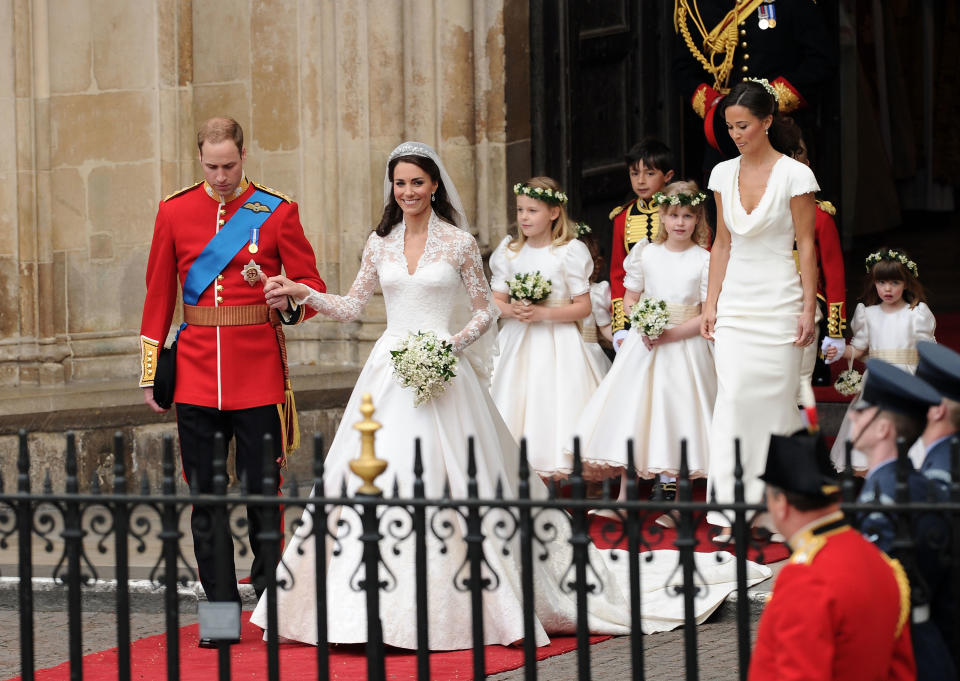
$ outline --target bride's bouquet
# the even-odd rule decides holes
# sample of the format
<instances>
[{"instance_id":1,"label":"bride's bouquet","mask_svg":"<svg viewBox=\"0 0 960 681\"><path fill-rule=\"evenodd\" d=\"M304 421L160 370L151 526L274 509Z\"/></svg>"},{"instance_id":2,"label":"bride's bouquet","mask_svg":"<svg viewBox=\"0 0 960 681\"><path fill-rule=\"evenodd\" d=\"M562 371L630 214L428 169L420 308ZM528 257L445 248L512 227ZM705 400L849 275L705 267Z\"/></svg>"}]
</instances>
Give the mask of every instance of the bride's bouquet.
<instances>
[{"instance_id":1,"label":"bride's bouquet","mask_svg":"<svg viewBox=\"0 0 960 681\"><path fill-rule=\"evenodd\" d=\"M510 298L521 301L527 304L536 304L547 298L552 290L552 281L542 276L540 271L531 273L517 273L507 281Z\"/></svg>"},{"instance_id":2,"label":"bride's bouquet","mask_svg":"<svg viewBox=\"0 0 960 681\"><path fill-rule=\"evenodd\" d=\"M629 321L632 327L650 339L654 339L660 336L669 322L669 315L665 301L648 298L643 298L634 305L629 317Z\"/></svg>"},{"instance_id":3,"label":"bride's bouquet","mask_svg":"<svg viewBox=\"0 0 960 681\"><path fill-rule=\"evenodd\" d=\"M445 389L448 381L456 375L454 370L458 362L458 358L453 352L453 347L449 342L442 340L432 331L422 332L410 333L396 349L390 351L395 378L402 386L413 388L415 392L414 406L418 406L440 395Z\"/></svg>"},{"instance_id":4,"label":"bride's bouquet","mask_svg":"<svg viewBox=\"0 0 960 681\"><path fill-rule=\"evenodd\" d=\"M862 376L860 372L851 368L841 372L838 377L834 385L835 390L840 394L846 396L852 396L857 394L861 391Z\"/></svg>"}]
</instances>

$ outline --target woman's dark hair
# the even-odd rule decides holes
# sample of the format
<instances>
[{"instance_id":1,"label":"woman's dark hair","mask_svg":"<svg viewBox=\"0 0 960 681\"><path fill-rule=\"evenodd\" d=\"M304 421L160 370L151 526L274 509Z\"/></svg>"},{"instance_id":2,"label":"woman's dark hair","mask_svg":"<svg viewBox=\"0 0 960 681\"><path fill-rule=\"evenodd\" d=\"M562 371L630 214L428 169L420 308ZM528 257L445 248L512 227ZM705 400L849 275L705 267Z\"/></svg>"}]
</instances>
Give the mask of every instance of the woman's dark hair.
<instances>
[{"instance_id":1,"label":"woman's dark hair","mask_svg":"<svg viewBox=\"0 0 960 681\"><path fill-rule=\"evenodd\" d=\"M865 276L865 285L861 299L866 306L881 304L882 300L876 290L876 281L904 281L904 288L902 297L912 309L920 302L927 303L925 291L918 278L913 275L902 263L897 260L883 259L873 265ZM897 250L905 254L901 248ZM890 250L885 248L880 251Z\"/></svg>"},{"instance_id":2,"label":"woman's dark hair","mask_svg":"<svg viewBox=\"0 0 960 681\"><path fill-rule=\"evenodd\" d=\"M411 163L427 172L433 182L437 182L437 189L431 205L434 212L441 218L452 225L457 225L454 218L455 212L449 201L447 193L441 178L439 168L433 160L425 156L413 155L403 155L392 159L388 165L388 176L392 185L396 165L401 162ZM384 237L390 234L394 226L402 221L403 213L395 198L393 191L391 187L381 220L375 230L378 236Z\"/></svg>"},{"instance_id":3,"label":"woman's dark hair","mask_svg":"<svg viewBox=\"0 0 960 681\"><path fill-rule=\"evenodd\" d=\"M779 112L777 99L761 83L749 80L737 82L723 100L721 115L725 115L726 109L732 106L743 106L755 117L762 119L768 116L772 116L772 122L768 132L769 141L776 151L792 157L796 145L791 145L784 127L783 117Z\"/></svg>"}]
</instances>

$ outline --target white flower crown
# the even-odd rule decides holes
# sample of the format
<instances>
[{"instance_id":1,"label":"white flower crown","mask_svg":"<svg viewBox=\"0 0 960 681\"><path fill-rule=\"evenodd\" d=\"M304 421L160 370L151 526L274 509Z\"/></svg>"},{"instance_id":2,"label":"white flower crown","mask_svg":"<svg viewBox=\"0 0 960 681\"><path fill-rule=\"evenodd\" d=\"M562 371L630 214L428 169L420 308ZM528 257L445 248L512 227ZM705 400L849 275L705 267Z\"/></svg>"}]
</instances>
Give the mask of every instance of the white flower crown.
<instances>
[{"instance_id":1,"label":"white flower crown","mask_svg":"<svg viewBox=\"0 0 960 681\"><path fill-rule=\"evenodd\" d=\"M664 205L675 206L685 205L695 207L706 201L707 197L703 192L691 193L679 193L671 195L667 195L662 192L657 192L651 198L651 202L659 207Z\"/></svg>"},{"instance_id":2,"label":"white flower crown","mask_svg":"<svg viewBox=\"0 0 960 681\"><path fill-rule=\"evenodd\" d=\"M913 274L913 276L918 278L918 268L915 262L909 259L903 252L893 249L882 249L867 256L865 263L867 273L877 264L883 260L898 262Z\"/></svg>"},{"instance_id":3,"label":"white flower crown","mask_svg":"<svg viewBox=\"0 0 960 681\"><path fill-rule=\"evenodd\" d=\"M582 221L575 223L575 233L578 238L588 234L592 234L592 228L586 223Z\"/></svg>"},{"instance_id":4,"label":"white flower crown","mask_svg":"<svg viewBox=\"0 0 960 681\"><path fill-rule=\"evenodd\" d=\"M514 194L518 196L522 194L549 204L556 205L565 205L569 199L565 193L548 188L534 187L522 182L514 185L513 190Z\"/></svg>"}]
</instances>

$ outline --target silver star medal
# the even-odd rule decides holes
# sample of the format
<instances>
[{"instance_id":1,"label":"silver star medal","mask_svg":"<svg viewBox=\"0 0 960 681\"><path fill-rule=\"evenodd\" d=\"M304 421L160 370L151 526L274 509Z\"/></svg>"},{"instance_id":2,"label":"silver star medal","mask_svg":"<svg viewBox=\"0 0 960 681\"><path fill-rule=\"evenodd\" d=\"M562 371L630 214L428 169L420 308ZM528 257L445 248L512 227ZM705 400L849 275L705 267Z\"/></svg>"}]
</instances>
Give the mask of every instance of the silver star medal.
<instances>
[{"instance_id":1,"label":"silver star medal","mask_svg":"<svg viewBox=\"0 0 960 681\"><path fill-rule=\"evenodd\" d=\"M260 275L262 271L260 267L252 258L247 265L243 267L242 274L245 281L252 287L259 283Z\"/></svg>"}]
</instances>

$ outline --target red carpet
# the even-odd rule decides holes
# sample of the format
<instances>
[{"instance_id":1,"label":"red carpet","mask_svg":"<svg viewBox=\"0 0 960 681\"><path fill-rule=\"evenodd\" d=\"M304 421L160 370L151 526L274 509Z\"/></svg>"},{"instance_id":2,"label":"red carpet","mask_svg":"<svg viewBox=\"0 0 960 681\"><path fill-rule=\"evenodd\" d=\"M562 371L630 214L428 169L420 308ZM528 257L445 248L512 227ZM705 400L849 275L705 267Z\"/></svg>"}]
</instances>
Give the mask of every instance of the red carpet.
<instances>
[{"instance_id":1,"label":"red carpet","mask_svg":"<svg viewBox=\"0 0 960 681\"><path fill-rule=\"evenodd\" d=\"M218 678L218 651L196 648L199 638L198 625L191 625L180 629L180 681L207 681ZM231 679L266 679L266 648L259 628L246 621L243 626L241 643L231 647ZM166 681L166 635L157 635L131 643L131 678L143 681ZM317 677L316 647L299 644L282 644L280 648L280 681L296 681ZM435 681L472 680L472 651L453 651L431 654L431 678ZM331 648L331 679L361 681L366 678L366 659L362 645ZM83 658L83 678L99 681L114 681L117 677L117 650L112 649L88 655ZM523 665L523 649L503 646L486 646L486 672L492 674L517 668ZM386 656L386 679L416 679L416 658L413 652L392 650ZM544 659L576 649L576 637L552 637L551 644L537 649L537 659ZM68 662L56 667L35 672L35 681L67 681L70 671ZM611 637L594 635L589 642L596 643Z\"/></svg>"}]
</instances>

